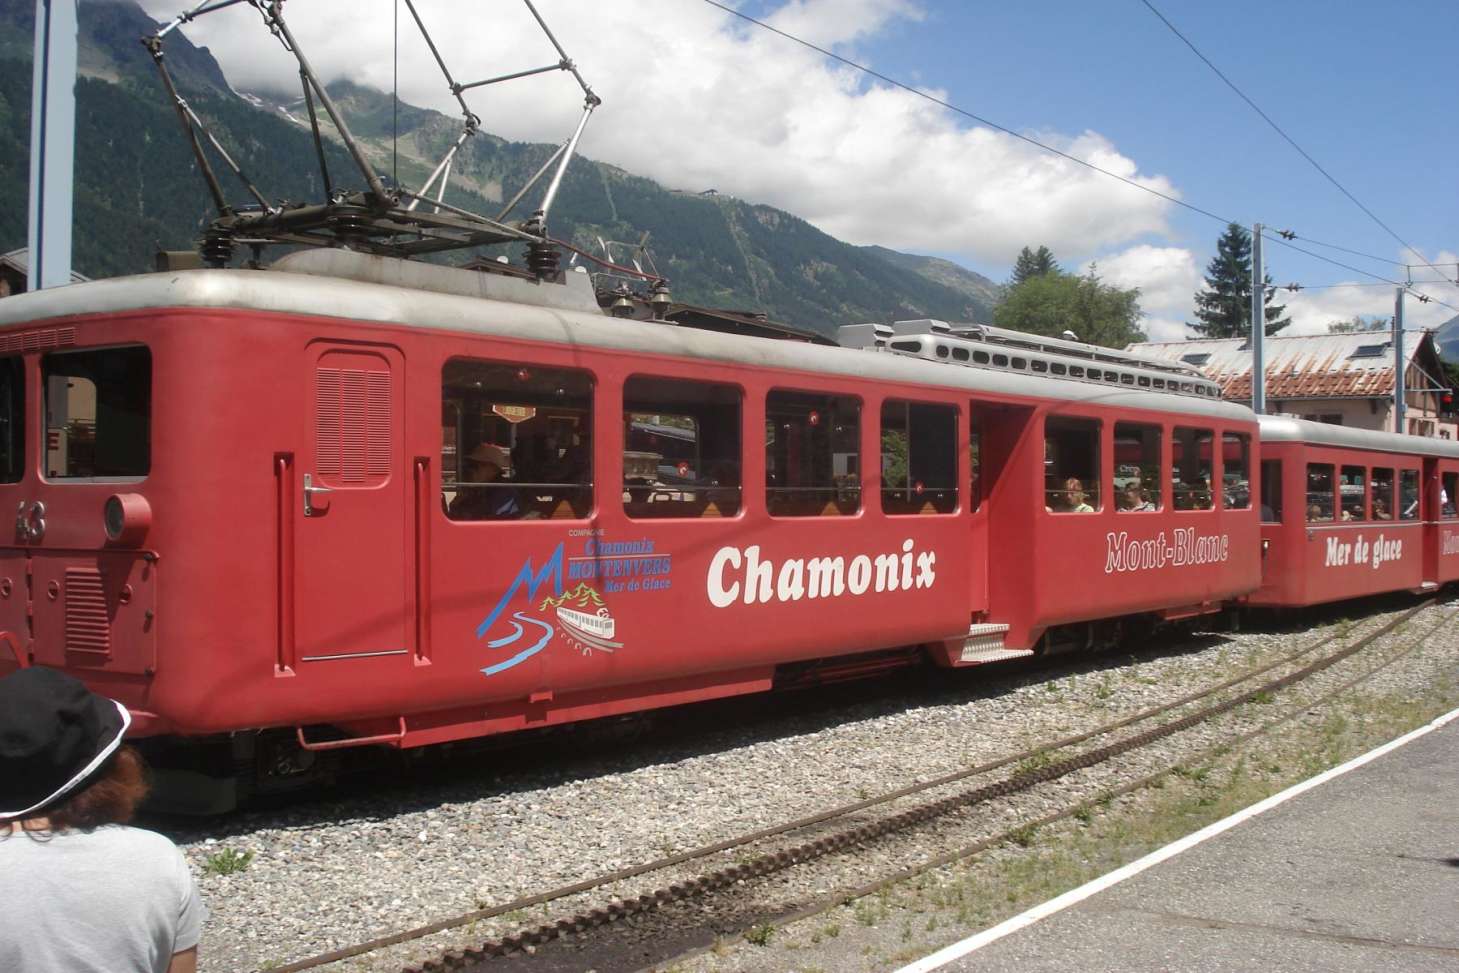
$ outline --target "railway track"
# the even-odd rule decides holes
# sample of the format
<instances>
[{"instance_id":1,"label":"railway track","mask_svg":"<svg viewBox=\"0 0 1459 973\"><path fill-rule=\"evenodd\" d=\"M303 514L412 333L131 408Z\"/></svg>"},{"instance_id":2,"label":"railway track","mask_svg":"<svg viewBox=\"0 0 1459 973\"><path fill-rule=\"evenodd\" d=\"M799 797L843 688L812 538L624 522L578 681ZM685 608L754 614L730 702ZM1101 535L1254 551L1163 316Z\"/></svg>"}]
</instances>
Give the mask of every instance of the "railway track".
<instances>
[{"instance_id":1,"label":"railway track","mask_svg":"<svg viewBox=\"0 0 1459 973\"><path fill-rule=\"evenodd\" d=\"M1211 720L1244 704L1291 686L1356 654L1434 603L1430 599L1324 656L1319 653L1346 637L1338 632L1215 684L1111 722L995 760L756 831L487 908L477 910L275 968L283 973L298 973L426 937L589 893L648 875L667 873L662 885L637 895L614 897L565 917L441 955L406 969L412 971L477 968L496 957L535 949L566 937L587 937L628 917L645 916L675 904L706 900L737 884L797 868L892 835L905 834L986 802L1026 792L1037 786L1101 764ZM780 922L802 917L1008 840L1014 832L1041 827L1075 813L1088 801L1020 824L1014 829L931 859L909 871L905 868L870 885L836 891L817 902L775 917ZM1069 752L1083 744L1170 714L1172 718L1093 748ZM733 851L737 863L685 875L685 866ZM923 802L867 821L868 813L890 804L921 797ZM968 781L1012 767L1015 771L995 780L937 795ZM1176 768L1168 767L1118 789L1123 793L1144 786Z\"/></svg>"}]
</instances>

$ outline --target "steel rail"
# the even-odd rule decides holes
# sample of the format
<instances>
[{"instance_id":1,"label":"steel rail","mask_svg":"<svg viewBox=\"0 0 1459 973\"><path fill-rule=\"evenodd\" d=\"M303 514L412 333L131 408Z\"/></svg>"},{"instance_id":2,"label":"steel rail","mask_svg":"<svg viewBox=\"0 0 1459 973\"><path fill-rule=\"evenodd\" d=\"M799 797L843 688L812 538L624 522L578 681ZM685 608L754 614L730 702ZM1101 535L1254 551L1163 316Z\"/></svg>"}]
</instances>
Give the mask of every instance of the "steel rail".
<instances>
[{"instance_id":1,"label":"steel rail","mask_svg":"<svg viewBox=\"0 0 1459 973\"><path fill-rule=\"evenodd\" d=\"M999 797L1008 796L1097 765L1193 727L1257 699L1260 695L1279 691L1328 668L1358 652L1436 602L1432 597L1348 646L1299 669L1210 706L1098 748L912 808L884 818L756 857L747 863L722 868L627 899L615 899L608 904L485 942L480 946L446 951L438 958L404 968L403 973L435 973L442 970L459 969L611 923L628 916L652 911L666 904L712 892L819 859L846 848L860 845Z\"/></svg>"}]
</instances>

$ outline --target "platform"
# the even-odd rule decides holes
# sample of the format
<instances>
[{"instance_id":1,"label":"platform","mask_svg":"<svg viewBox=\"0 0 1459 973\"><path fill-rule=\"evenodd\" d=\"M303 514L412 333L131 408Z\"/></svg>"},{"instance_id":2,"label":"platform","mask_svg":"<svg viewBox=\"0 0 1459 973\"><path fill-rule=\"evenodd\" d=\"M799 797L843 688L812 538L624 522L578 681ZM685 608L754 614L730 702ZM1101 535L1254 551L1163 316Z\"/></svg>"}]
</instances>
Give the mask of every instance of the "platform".
<instances>
[{"instance_id":1,"label":"platform","mask_svg":"<svg viewBox=\"0 0 1459 973\"><path fill-rule=\"evenodd\" d=\"M1438 727L1352 763L1250 809L1269 808L1250 817L1238 815L1021 916L904 968L903 973L942 971L1248 971L1453 971L1459 968L1459 719L1452 713Z\"/></svg>"}]
</instances>

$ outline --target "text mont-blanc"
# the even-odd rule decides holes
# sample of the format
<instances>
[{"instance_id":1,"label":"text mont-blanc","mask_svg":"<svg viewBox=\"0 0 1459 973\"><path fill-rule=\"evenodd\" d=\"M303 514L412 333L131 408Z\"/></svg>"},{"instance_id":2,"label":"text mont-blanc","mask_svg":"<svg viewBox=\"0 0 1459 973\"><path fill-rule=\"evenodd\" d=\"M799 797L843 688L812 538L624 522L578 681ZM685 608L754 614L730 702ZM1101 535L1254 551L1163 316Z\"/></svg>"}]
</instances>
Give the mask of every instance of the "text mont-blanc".
<instances>
[{"instance_id":1,"label":"text mont-blanc","mask_svg":"<svg viewBox=\"0 0 1459 973\"><path fill-rule=\"evenodd\" d=\"M1127 531L1107 533L1107 555L1105 573L1128 572L1226 562L1229 556L1229 539L1227 534L1198 535L1195 528L1176 528L1168 535L1164 530L1152 538L1132 539Z\"/></svg>"},{"instance_id":2,"label":"text mont-blanc","mask_svg":"<svg viewBox=\"0 0 1459 973\"><path fill-rule=\"evenodd\" d=\"M715 607L726 608L740 600L746 605L863 595L869 591L880 592L931 588L936 581L936 551L916 551L913 539L905 539L899 551L873 555L790 558L778 562L762 557L759 545L720 548L711 559L706 580L708 598Z\"/></svg>"}]
</instances>

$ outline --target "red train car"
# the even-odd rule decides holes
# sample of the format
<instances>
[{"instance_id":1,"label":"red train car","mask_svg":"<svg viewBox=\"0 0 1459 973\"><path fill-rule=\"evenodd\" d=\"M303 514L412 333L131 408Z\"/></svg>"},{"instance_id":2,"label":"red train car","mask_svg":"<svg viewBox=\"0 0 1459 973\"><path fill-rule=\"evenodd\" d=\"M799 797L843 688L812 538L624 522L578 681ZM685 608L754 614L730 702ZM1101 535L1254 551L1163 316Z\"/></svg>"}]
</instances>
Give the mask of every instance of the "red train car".
<instances>
[{"instance_id":1,"label":"red train car","mask_svg":"<svg viewBox=\"0 0 1459 973\"><path fill-rule=\"evenodd\" d=\"M1248 477L1260 459L1255 418L1190 370L1066 342L923 322L847 329L848 348L700 330L604 315L584 274L544 282L326 250L287 256L270 271L201 270L81 284L0 301L0 386L5 390L0 497L18 511L14 541L0 550L0 666L47 665L69 670L134 709L136 733L226 738L247 751L266 729L307 749L373 742L415 746L770 688L793 667L820 664L826 673L863 673L925 654L949 666L1096 641L1106 619L1177 617L1212 610L1260 585L1259 520Z\"/></svg>"},{"instance_id":2,"label":"red train car","mask_svg":"<svg viewBox=\"0 0 1459 973\"><path fill-rule=\"evenodd\" d=\"M1442 440L1347 428L1282 417L1262 417L1260 426L1262 443L1261 484L1264 555L1263 586L1246 600L1253 605L1299 607L1400 590L1424 591L1459 578L1459 524L1454 507L1459 480L1459 444Z\"/></svg>"}]
</instances>

